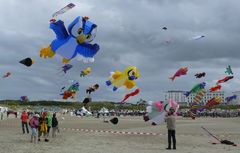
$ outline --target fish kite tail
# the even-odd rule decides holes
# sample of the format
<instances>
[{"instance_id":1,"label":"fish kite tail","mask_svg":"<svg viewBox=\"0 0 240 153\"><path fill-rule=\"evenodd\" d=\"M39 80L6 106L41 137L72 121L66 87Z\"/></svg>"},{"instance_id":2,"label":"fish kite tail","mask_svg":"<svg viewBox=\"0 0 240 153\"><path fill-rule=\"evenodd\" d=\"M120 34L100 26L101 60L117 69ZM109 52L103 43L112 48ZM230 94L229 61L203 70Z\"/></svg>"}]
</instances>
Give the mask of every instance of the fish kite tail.
<instances>
[{"instance_id":1,"label":"fish kite tail","mask_svg":"<svg viewBox=\"0 0 240 153\"><path fill-rule=\"evenodd\" d=\"M171 79L173 82L175 80L175 76L171 77L168 78Z\"/></svg>"}]
</instances>

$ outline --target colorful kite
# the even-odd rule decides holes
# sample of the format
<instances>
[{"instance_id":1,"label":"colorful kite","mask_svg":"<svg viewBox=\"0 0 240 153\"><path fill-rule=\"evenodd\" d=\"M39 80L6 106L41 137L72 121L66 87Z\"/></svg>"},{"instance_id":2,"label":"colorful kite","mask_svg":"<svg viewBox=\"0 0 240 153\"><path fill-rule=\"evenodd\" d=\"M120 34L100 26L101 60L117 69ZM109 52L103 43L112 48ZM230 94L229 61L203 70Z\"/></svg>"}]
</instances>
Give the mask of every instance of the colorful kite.
<instances>
[{"instance_id":1,"label":"colorful kite","mask_svg":"<svg viewBox=\"0 0 240 153\"><path fill-rule=\"evenodd\" d=\"M63 92L65 93L59 94L63 96L63 99L67 99L71 97L72 99L76 99L76 95L79 90L79 83L77 82L73 84L65 91Z\"/></svg>"},{"instance_id":2,"label":"colorful kite","mask_svg":"<svg viewBox=\"0 0 240 153\"><path fill-rule=\"evenodd\" d=\"M237 95L231 95L233 96L226 97L225 100L226 100L225 104L227 104L232 101L232 100L237 99Z\"/></svg>"},{"instance_id":3,"label":"colorful kite","mask_svg":"<svg viewBox=\"0 0 240 153\"><path fill-rule=\"evenodd\" d=\"M221 89L221 85L217 85L215 86L210 88L210 92L214 92Z\"/></svg>"},{"instance_id":4,"label":"colorful kite","mask_svg":"<svg viewBox=\"0 0 240 153\"><path fill-rule=\"evenodd\" d=\"M198 84L196 84L189 92L185 92L184 94L187 98L190 94L197 93L200 91L200 90L205 88L206 84L207 83L203 82Z\"/></svg>"},{"instance_id":5,"label":"colorful kite","mask_svg":"<svg viewBox=\"0 0 240 153\"><path fill-rule=\"evenodd\" d=\"M91 44L91 43L94 39L96 35L97 29L97 25L89 21L87 17L83 17L79 16L68 26L68 32L66 29L63 21L59 20L55 23L54 21L50 23L50 28L54 31L56 35L56 39L52 41L52 43L46 48L42 48L40 52L40 57L42 57L47 58L47 57L51 58L56 54L60 54L63 58L62 62L65 63L69 62L69 61L77 56L79 60L83 60L83 62L92 62L94 61L94 57L99 50L99 45L97 44Z\"/></svg>"},{"instance_id":6,"label":"colorful kite","mask_svg":"<svg viewBox=\"0 0 240 153\"><path fill-rule=\"evenodd\" d=\"M187 67L183 67L181 68L174 74L175 75L169 78L170 79L173 81L174 81L176 77L180 77L182 75L186 75L188 70L188 68Z\"/></svg>"},{"instance_id":7,"label":"colorful kite","mask_svg":"<svg viewBox=\"0 0 240 153\"><path fill-rule=\"evenodd\" d=\"M86 89L86 93L90 95L91 93L96 91L99 87L99 84L94 84L96 85L91 86Z\"/></svg>"},{"instance_id":8,"label":"colorful kite","mask_svg":"<svg viewBox=\"0 0 240 153\"><path fill-rule=\"evenodd\" d=\"M125 102L128 98L136 95L139 94L140 90L138 87L136 90L130 93L125 95L124 99L120 102L121 104L125 103Z\"/></svg>"},{"instance_id":9,"label":"colorful kite","mask_svg":"<svg viewBox=\"0 0 240 153\"><path fill-rule=\"evenodd\" d=\"M176 113L179 107L179 104L176 103L172 100L168 101L162 102L159 101L155 102L150 101L148 102L148 106L146 108L147 113L143 116L145 122L149 121L153 124L151 125L158 125L162 123L163 122L164 122L165 117L167 113L171 107L175 109L175 113Z\"/></svg>"},{"instance_id":10,"label":"colorful kite","mask_svg":"<svg viewBox=\"0 0 240 153\"><path fill-rule=\"evenodd\" d=\"M66 65L62 66L62 71L66 74L68 70L69 70L74 66L70 64L64 64Z\"/></svg>"},{"instance_id":11,"label":"colorful kite","mask_svg":"<svg viewBox=\"0 0 240 153\"><path fill-rule=\"evenodd\" d=\"M206 92L207 91L203 88L201 89L200 90L196 95L193 100L193 104L200 104L202 99Z\"/></svg>"},{"instance_id":12,"label":"colorful kite","mask_svg":"<svg viewBox=\"0 0 240 153\"><path fill-rule=\"evenodd\" d=\"M195 74L196 78L198 78L205 77L206 73L204 72L200 73Z\"/></svg>"},{"instance_id":13,"label":"colorful kite","mask_svg":"<svg viewBox=\"0 0 240 153\"><path fill-rule=\"evenodd\" d=\"M216 96L218 97L215 97L211 99L205 104L205 108L209 109L217 105L218 105L223 101L221 97L220 96Z\"/></svg>"},{"instance_id":14,"label":"colorful kite","mask_svg":"<svg viewBox=\"0 0 240 153\"><path fill-rule=\"evenodd\" d=\"M229 75L233 75L233 73L230 65L228 65L228 67L226 69L225 73Z\"/></svg>"},{"instance_id":15,"label":"colorful kite","mask_svg":"<svg viewBox=\"0 0 240 153\"><path fill-rule=\"evenodd\" d=\"M54 18L61 14L65 13L66 12L76 6L74 5L76 4L70 3L58 11L53 14L52 17Z\"/></svg>"},{"instance_id":16,"label":"colorful kite","mask_svg":"<svg viewBox=\"0 0 240 153\"><path fill-rule=\"evenodd\" d=\"M83 77L89 74L90 72L91 74L91 67L87 67L87 68L82 71L81 70L80 77Z\"/></svg>"},{"instance_id":17,"label":"colorful kite","mask_svg":"<svg viewBox=\"0 0 240 153\"><path fill-rule=\"evenodd\" d=\"M33 63L34 65L34 60L33 59L28 57L29 58L26 58L20 61L19 63L20 63L28 67L30 67Z\"/></svg>"},{"instance_id":18,"label":"colorful kite","mask_svg":"<svg viewBox=\"0 0 240 153\"><path fill-rule=\"evenodd\" d=\"M222 79L217 81L217 84L227 82L229 80L235 78L232 76L226 76L226 77Z\"/></svg>"},{"instance_id":19,"label":"colorful kite","mask_svg":"<svg viewBox=\"0 0 240 153\"><path fill-rule=\"evenodd\" d=\"M123 86L124 86L128 89L132 89L135 85L136 86L135 80L140 76L139 72L137 68L138 67L132 66L127 67L123 72L118 71L112 72L111 76L110 76L108 81L106 81L106 85L108 86L113 85L113 91L115 91L119 88Z\"/></svg>"}]
</instances>

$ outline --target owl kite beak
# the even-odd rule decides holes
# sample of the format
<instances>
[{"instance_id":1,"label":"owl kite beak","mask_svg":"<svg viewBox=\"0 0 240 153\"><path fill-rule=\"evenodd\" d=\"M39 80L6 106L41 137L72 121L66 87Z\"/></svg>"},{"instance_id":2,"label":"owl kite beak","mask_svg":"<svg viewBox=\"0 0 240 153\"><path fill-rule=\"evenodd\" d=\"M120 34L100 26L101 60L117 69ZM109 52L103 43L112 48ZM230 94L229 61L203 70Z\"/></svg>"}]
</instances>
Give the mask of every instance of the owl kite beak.
<instances>
[{"instance_id":1,"label":"owl kite beak","mask_svg":"<svg viewBox=\"0 0 240 153\"><path fill-rule=\"evenodd\" d=\"M87 37L83 34L82 34L78 36L77 35L76 39L79 44L81 44L85 42L86 38Z\"/></svg>"}]
</instances>

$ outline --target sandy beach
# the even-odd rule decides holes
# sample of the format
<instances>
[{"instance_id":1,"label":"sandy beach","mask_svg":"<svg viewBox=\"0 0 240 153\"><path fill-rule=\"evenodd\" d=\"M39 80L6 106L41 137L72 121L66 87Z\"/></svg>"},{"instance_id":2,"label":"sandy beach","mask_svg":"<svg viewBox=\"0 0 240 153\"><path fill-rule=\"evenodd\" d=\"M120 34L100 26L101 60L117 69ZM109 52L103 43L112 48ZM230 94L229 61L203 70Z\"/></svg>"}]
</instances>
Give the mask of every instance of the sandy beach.
<instances>
[{"instance_id":1,"label":"sandy beach","mask_svg":"<svg viewBox=\"0 0 240 153\"><path fill-rule=\"evenodd\" d=\"M57 136L57 138L50 138L50 142L44 142L43 140L37 144L30 143L30 134L22 135L20 120L12 118L0 121L0 136L1 134L0 143L1 153L46 153L44 152L53 153L77 153L81 152L94 153L157 153L161 152L198 153L240 153L240 148L221 144L217 144L215 145L211 144L211 138L206 135L201 128L201 126L205 126L214 134L215 134L222 139L227 139L236 143L236 144L240 144L240 118L198 118L197 120L193 120L184 118L179 118L177 121L177 151L165 150L167 146L167 132L165 123L159 126L152 126L144 122L141 117L120 117L119 124L117 125L113 125L109 123L104 123L102 119L87 117L82 118L76 117L64 116L64 121L59 115L60 125L60 132Z\"/></svg>"}]
</instances>

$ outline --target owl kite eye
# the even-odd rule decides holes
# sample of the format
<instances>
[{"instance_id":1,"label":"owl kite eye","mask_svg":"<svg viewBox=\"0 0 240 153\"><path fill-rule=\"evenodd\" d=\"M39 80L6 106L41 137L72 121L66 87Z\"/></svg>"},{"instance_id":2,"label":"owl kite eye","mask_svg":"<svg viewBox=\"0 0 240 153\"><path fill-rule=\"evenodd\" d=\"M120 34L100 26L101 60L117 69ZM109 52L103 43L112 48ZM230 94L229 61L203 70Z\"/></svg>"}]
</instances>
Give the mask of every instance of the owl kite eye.
<instances>
[{"instance_id":1,"label":"owl kite eye","mask_svg":"<svg viewBox=\"0 0 240 153\"><path fill-rule=\"evenodd\" d=\"M79 28L78 31L79 36L82 32L82 28Z\"/></svg>"},{"instance_id":2,"label":"owl kite eye","mask_svg":"<svg viewBox=\"0 0 240 153\"><path fill-rule=\"evenodd\" d=\"M135 72L134 71L130 71L129 74L129 76L135 76Z\"/></svg>"},{"instance_id":3,"label":"owl kite eye","mask_svg":"<svg viewBox=\"0 0 240 153\"><path fill-rule=\"evenodd\" d=\"M88 34L86 37L88 40L91 36L91 34Z\"/></svg>"}]
</instances>

